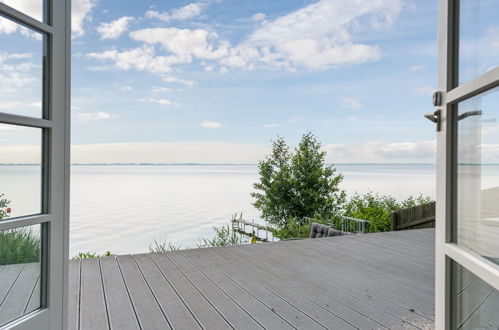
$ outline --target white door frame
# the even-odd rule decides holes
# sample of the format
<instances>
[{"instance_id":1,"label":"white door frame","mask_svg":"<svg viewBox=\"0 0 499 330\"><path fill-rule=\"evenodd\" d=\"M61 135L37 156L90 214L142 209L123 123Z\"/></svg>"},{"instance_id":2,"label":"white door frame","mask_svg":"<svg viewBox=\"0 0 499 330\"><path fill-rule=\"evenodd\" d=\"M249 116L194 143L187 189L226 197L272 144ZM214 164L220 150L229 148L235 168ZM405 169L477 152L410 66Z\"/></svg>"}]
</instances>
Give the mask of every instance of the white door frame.
<instances>
[{"instance_id":1,"label":"white door frame","mask_svg":"<svg viewBox=\"0 0 499 330\"><path fill-rule=\"evenodd\" d=\"M441 129L437 136L437 180L436 233L436 256L435 261L436 281L435 285L436 329L450 329L451 325L451 260L455 261L485 281L499 291L499 269L496 265L477 254L464 248L453 242L453 209L455 205L456 184L455 169L455 150L457 141L455 137L454 124L457 108L456 103L469 98L499 85L499 68L494 69L462 85L457 84L459 25L459 0L439 0L438 61L438 89L442 94L442 104L438 107L441 111Z\"/></svg>"},{"instance_id":2,"label":"white door frame","mask_svg":"<svg viewBox=\"0 0 499 330\"><path fill-rule=\"evenodd\" d=\"M41 308L5 326L0 329L21 329L60 330L67 329L67 307L69 243L69 163L70 141L70 69L71 15L70 0L45 0L45 22L41 22L0 2L0 14L45 35L45 62L43 82L44 86L43 113L42 118L27 117L0 112L0 123L39 128L43 130L42 155L42 214L12 219L0 222L0 231L28 225L42 224L41 235L42 239L41 254L42 267L41 272Z\"/></svg>"}]
</instances>

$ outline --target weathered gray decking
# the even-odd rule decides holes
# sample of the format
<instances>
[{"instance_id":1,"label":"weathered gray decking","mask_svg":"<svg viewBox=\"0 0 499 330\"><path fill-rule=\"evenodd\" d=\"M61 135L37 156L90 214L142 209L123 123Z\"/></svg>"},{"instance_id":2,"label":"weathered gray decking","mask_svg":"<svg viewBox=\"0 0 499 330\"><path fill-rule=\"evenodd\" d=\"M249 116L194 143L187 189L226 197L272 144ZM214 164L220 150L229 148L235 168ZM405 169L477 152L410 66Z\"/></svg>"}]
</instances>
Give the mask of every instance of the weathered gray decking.
<instances>
[{"instance_id":1,"label":"weathered gray decking","mask_svg":"<svg viewBox=\"0 0 499 330\"><path fill-rule=\"evenodd\" d=\"M434 231L429 229L356 236L347 236L214 248L187 250L162 254L146 254L74 261L70 264L69 329L276 329L371 329L432 328L434 317Z\"/></svg>"},{"instance_id":2,"label":"weathered gray decking","mask_svg":"<svg viewBox=\"0 0 499 330\"><path fill-rule=\"evenodd\" d=\"M27 264L0 265L0 327L5 324L31 312L40 307L40 263L29 263Z\"/></svg>"}]
</instances>

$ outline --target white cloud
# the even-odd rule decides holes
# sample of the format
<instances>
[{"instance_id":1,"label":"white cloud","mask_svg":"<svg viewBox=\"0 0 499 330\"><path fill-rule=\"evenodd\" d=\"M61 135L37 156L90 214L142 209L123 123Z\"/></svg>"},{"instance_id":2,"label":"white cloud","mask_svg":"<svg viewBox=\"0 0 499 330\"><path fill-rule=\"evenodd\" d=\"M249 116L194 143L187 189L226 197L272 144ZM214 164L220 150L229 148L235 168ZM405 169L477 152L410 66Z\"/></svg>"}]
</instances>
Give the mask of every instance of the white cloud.
<instances>
[{"instance_id":1,"label":"white cloud","mask_svg":"<svg viewBox=\"0 0 499 330\"><path fill-rule=\"evenodd\" d=\"M302 115L298 115L293 117L289 119L288 118L288 122L296 122L300 121L304 119L304 116Z\"/></svg>"},{"instance_id":2,"label":"white cloud","mask_svg":"<svg viewBox=\"0 0 499 330\"><path fill-rule=\"evenodd\" d=\"M99 27L97 28L97 32L101 35L101 39L116 39L126 31L128 30L129 25L134 18L129 16L125 16L118 19L108 23L101 23Z\"/></svg>"},{"instance_id":3,"label":"white cloud","mask_svg":"<svg viewBox=\"0 0 499 330\"><path fill-rule=\"evenodd\" d=\"M409 69L411 71L415 72L423 70L425 67L425 65L412 65L414 66L410 66Z\"/></svg>"},{"instance_id":4,"label":"white cloud","mask_svg":"<svg viewBox=\"0 0 499 330\"><path fill-rule=\"evenodd\" d=\"M194 30L173 28L149 28L136 31L130 33L130 37L134 40L150 44L159 44L167 51L176 55L181 62L188 63L192 61L192 57L203 59L217 59L226 55L228 50L226 42L220 42L218 46L213 45L218 41L218 34L201 29Z\"/></svg>"},{"instance_id":5,"label":"white cloud","mask_svg":"<svg viewBox=\"0 0 499 330\"><path fill-rule=\"evenodd\" d=\"M250 69L256 64L267 66L294 69L302 67L307 69L318 70L338 67L350 64L357 64L376 60L381 57L381 52L376 46L355 42L354 34L370 29L380 29L391 25L398 16L402 6L401 0L372 1L368 0L322 0L271 21L266 21L248 37L244 43L232 49L231 55L224 64L231 66L244 67Z\"/></svg>"},{"instance_id":6,"label":"white cloud","mask_svg":"<svg viewBox=\"0 0 499 330\"><path fill-rule=\"evenodd\" d=\"M264 128L274 128L280 126L276 123L268 123L270 124L266 124L265 123Z\"/></svg>"},{"instance_id":7,"label":"white cloud","mask_svg":"<svg viewBox=\"0 0 499 330\"><path fill-rule=\"evenodd\" d=\"M257 13L252 16L252 19L255 21L261 21L265 19L266 17L266 15L262 13Z\"/></svg>"},{"instance_id":8,"label":"white cloud","mask_svg":"<svg viewBox=\"0 0 499 330\"><path fill-rule=\"evenodd\" d=\"M9 53L0 51L0 93L11 93L18 94L22 89L25 93L28 90L32 90L34 83L40 80L41 72L41 68L39 63L33 63L33 54L27 53Z\"/></svg>"},{"instance_id":9,"label":"white cloud","mask_svg":"<svg viewBox=\"0 0 499 330\"><path fill-rule=\"evenodd\" d=\"M91 11L96 4L96 0L72 0L72 5L71 9L72 13L72 37L74 38L83 36L85 32L83 26L85 21L91 21ZM35 0L39 2L39 0Z\"/></svg>"},{"instance_id":10,"label":"white cloud","mask_svg":"<svg viewBox=\"0 0 499 330\"><path fill-rule=\"evenodd\" d=\"M324 146L324 150L327 151L328 161L339 163L353 163L357 162L361 163L378 162L428 162L432 163L435 162L436 142L434 141L414 141L393 143L384 141L370 141L357 145L350 145L330 144Z\"/></svg>"},{"instance_id":11,"label":"white cloud","mask_svg":"<svg viewBox=\"0 0 499 330\"><path fill-rule=\"evenodd\" d=\"M104 112L91 112L87 113L78 113L77 116L80 121L85 123L87 122L103 120L107 120L113 118L113 117L110 113Z\"/></svg>"},{"instance_id":12,"label":"white cloud","mask_svg":"<svg viewBox=\"0 0 499 330\"><path fill-rule=\"evenodd\" d=\"M25 101L27 102L17 101L3 101L1 102L0 103L0 110L5 110L17 108L36 108L41 109L41 102Z\"/></svg>"},{"instance_id":13,"label":"white cloud","mask_svg":"<svg viewBox=\"0 0 499 330\"><path fill-rule=\"evenodd\" d=\"M185 20L193 18L200 15L202 11L206 5L205 3L191 3L187 5L177 9L172 10L171 12L165 12L161 13L157 11L150 10L146 12L146 17L151 18L155 18L161 20L165 22L169 22L173 20Z\"/></svg>"},{"instance_id":14,"label":"white cloud","mask_svg":"<svg viewBox=\"0 0 499 330\"><path fill-rule=\"evenodd\" d=\"M185 63L186 60L174 55L164 56L157 56L154 47L150 46L144 46L127 50L121 52L117 50L109 50L98 53L90 53L86 54L86 57L104 61L114 61L116 66L120 69L125 70L135 70L148 72L159 75L163 81L180 83L188 86L192 86L196 83L189 80L185 80L173 77L169 74L173 71L172 65L181 63Z\"/></svg>"},{"instance_id":15,"label":"white cloud","mask_svg":"<svg viewBox=\"0 0 499 330\"><path fill-rule=\"evenodd\" d=\"M174 105L174 104L171 100L167 99L147 98L149 99L140 99L137 101L142 102L152 103L161 104L159 105L167 106Z\"/></svg>"},{"instance_id":16,"label":"white cloud","mask_svg":"<svg viewBox=\"0 0 499 330\"><path fill-rule=\"evenodd\" d=\"M353 109L357 109L362 107L362 106L361 102L357 99L352 97L346 97L342 99L341 100L341 106L345 108Z\"/></svg>"},{"instance_id":17,"label":"white cloud","mask_svg":"<svg viewBox=\"0 0 499 330\"><path fill-rule=\"evenodd\" d=\"M133 88L130 86L124 86L119 89L124 92L128 92L132 91Z\"/></svg>"},{"instance_id":18,"label":"white cloud","mask_svg":"<svg viewBox=\"0 0 499 330\"><path fill-rule=\"evenodd\" d=\"M168 93L172 92L172 89L167 87L155 87L151 90L156 93Z\"/></svg>"},{"instance_id":19,"label":"white cloud","mask_svg":"<svg viewBox=\"0 0 499 330\"><path fill-rule=\"evenodd\" d=\"M436 89L430 86L420 86L418 87L413 88L412 92L417 95L429 95L431 96L435 90Z\"/></svg>"},{"instance_id":20,"label":"white cloud","mask_svg":"<svg viewBox=\"0 0 499 330\"><path fill-rule=\"evenodd\" d=\"M208 121L204 121L200 123L201 126L207 128L222 128L223 126L222 124L218 122Z\"/></svg>"}]
</instances>

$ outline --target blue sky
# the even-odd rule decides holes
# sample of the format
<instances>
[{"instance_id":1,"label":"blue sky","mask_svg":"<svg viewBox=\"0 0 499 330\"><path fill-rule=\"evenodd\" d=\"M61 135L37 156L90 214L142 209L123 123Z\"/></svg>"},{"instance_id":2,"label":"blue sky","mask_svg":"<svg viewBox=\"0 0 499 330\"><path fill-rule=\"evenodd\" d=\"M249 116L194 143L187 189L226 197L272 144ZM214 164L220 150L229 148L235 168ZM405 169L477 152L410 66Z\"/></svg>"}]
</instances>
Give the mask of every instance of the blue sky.
<instances>
[{"instance_id":1,"label":"blue sky","mask_svg":"<svg viewBox=\"0 0 499 330\"><path fill-rule=\"evenodd\" d=\"M106 162L149 162L254 163L269 151L270 140L280 135L294 145L306 130L313 131L328 151L329 159L336 162L434 162L434 127L421 115L432 110L431 95L436 83L437 1L369 0L267 1L215 0L197 1L134 1L102 0L74 0L72 83L72 128L73 162L83 163ZM41 41L19 28L13 32L0 21L0 41L10 40L9 48L0 59L0 65L19 64L28 59L8 57L8 54L36 54L29 59L33 66L25 72L26 77L34 76L22 95L8 95L10 104L0 111L39 114L39 62ZM4 127L3 132L9 132L15 141L22 141L17 133ZM5 86L13 74L4 71ZM23 0L12 4L21 4L35 0Z\"/></svg>"}]
</instances>

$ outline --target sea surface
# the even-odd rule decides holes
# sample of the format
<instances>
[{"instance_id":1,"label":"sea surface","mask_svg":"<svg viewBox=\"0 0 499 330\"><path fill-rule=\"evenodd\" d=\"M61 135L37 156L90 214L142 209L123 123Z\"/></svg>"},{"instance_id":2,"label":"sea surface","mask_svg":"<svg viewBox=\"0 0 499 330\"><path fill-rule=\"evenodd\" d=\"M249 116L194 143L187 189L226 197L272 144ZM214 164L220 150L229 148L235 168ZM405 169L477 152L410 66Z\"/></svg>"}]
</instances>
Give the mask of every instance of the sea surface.
<instances>
[{"instance_id":1,"label":"sea surface","mask_svg":"<svg viewBox=\"0 0 499 330\"><path fill-rule=\"evenodd\" d=\"M74 256L77 252L89 251L101 253L107 251L118 254L149 252L149 246L155 241L170 241L184 248L195 247L201 237L209 238L213 237L213 226L228 225L233 214L242 212L245 219L261 222L258 211L251 205L252 184L258 180L257 165L126 165L76 165L71 167L71 218L70 255ZM435 165L352 164L335 166L345 176L341 186L349 194L372 191L404 199L411 195L423 194L435 198ZM40 168L36 166L0 166L0 192L11 201L12 217L40 213Z\"/></svg>"}]
</instances>

